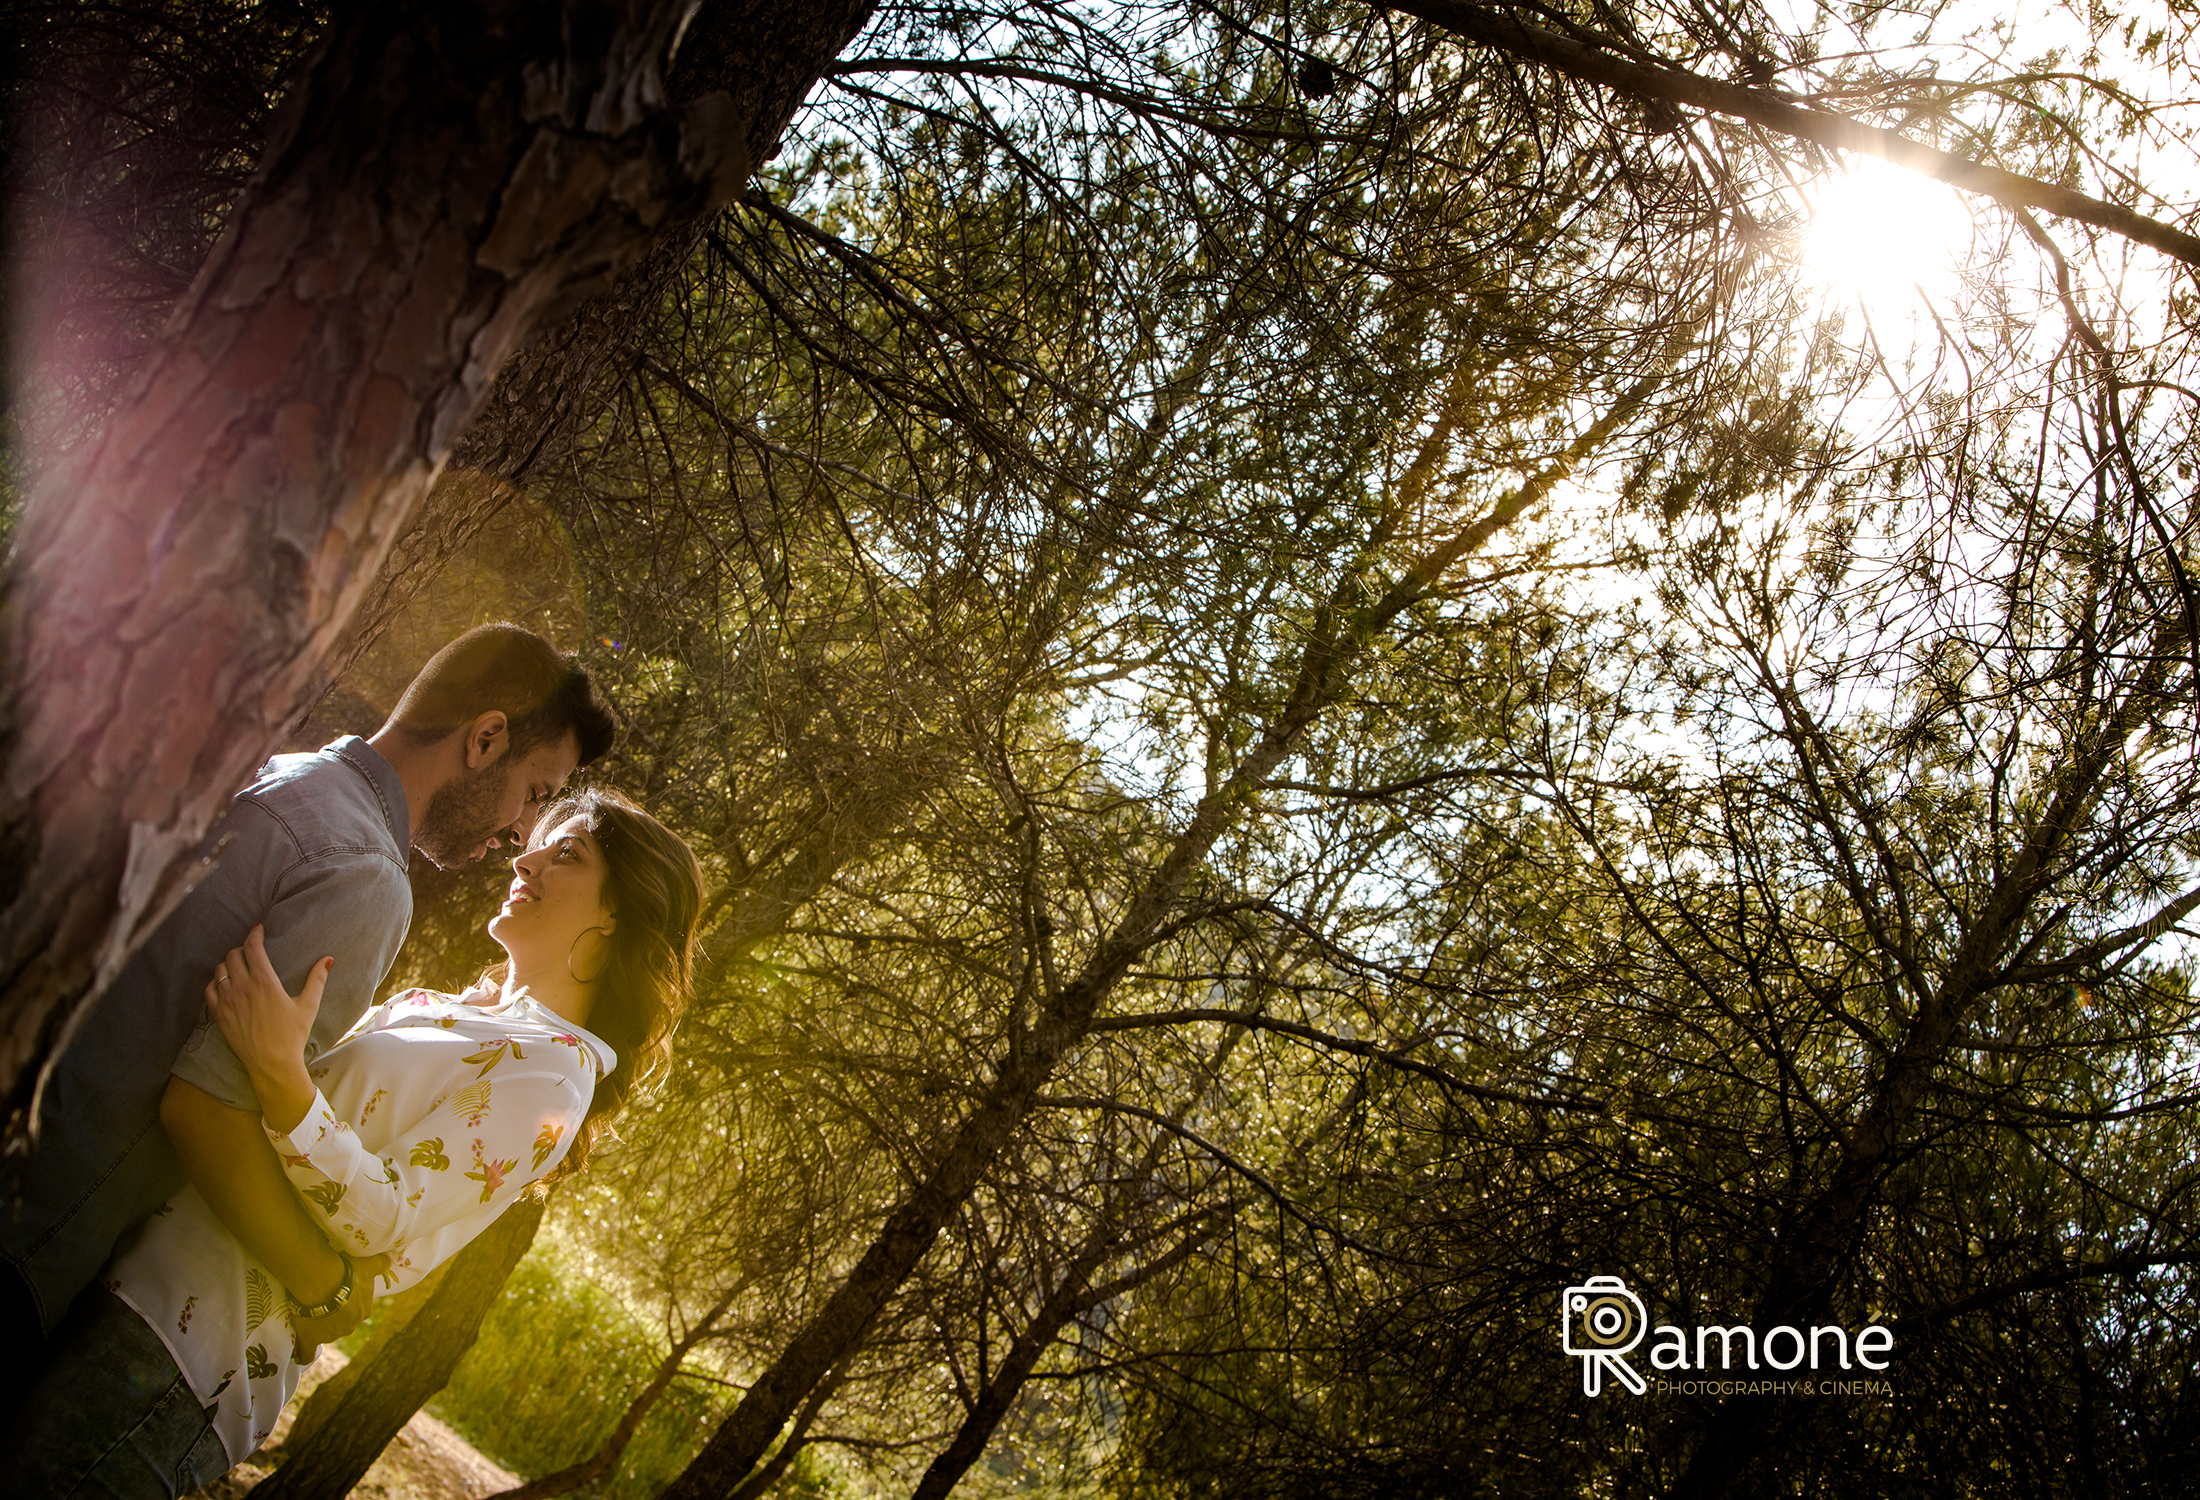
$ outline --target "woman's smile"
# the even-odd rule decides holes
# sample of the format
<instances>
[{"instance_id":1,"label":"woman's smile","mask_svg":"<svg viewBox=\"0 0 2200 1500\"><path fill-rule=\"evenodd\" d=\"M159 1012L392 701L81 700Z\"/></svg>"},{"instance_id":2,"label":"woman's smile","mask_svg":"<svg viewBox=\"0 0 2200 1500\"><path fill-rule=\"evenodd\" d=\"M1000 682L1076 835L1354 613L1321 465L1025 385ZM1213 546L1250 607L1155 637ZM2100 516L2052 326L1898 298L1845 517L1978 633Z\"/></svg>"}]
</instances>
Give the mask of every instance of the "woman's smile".
<instances>
[{"instance_id":1,"label":"woman's smile","mask_svg":"<svg viewBox=\"0 0 2200 1500\"><path fill-rule=\"evenodd\" d=\"M592 928L608 934L613 919L602 901L606 866L602 849L583 821L575 818L542 835L540 842L512 861L513 875L502 906L488 930L523 970L567 969L573 943Z\"/></svg>"}]
</instances>

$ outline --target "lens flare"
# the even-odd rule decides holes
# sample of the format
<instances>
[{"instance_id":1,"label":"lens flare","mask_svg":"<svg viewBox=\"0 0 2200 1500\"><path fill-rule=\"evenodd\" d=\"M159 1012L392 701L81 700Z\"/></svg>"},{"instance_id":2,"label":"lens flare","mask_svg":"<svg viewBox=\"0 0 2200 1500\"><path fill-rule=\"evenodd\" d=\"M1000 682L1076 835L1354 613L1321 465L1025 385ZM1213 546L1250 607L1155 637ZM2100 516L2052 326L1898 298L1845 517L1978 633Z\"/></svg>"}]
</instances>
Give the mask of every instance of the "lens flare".
<instances>
[{"instance_id":1,"label":"lens flare","mask_svg":"<svg viewBox=\"0 0 2200 1500\"><path fill-rule=\"evenodd\" d=\"M1959 266L1970 248L1973 231L1970 209L1960 194L1935 179L1867 158L1842 175L1820 179L1805 189L1812 217L1802 245L1802 264L1833 300L1855 300L1874 318L1923 314L1922 298L1939 303L1957 292Z\"/></svg>"}]
</instances>

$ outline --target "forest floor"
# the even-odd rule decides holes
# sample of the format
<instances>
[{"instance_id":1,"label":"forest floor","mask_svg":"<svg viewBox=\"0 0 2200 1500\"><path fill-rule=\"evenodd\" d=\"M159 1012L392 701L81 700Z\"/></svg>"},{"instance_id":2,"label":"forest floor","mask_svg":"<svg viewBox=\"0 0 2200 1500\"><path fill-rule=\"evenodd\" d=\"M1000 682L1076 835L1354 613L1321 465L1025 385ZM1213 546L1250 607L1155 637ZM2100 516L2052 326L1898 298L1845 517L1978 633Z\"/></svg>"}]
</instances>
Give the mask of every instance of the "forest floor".
<instances>
[{"instance_id":1,"label":"forest floor","mask_svg":"<svg viewBox=\"0 0 2200 1500\"><path fill-rule=\"evenodd\" d=\"M445 1424L423 1412L415 1415L351 1492L352 1500L476 1500L519 1485L523 1478L494 1464ZM344 1354L327 1346L306 1376L271 1437L269 1447L279 1446L306 1394L347 1362ZM221 1479L194 1494L189 1500L240 1500L272 1470L249 1460Z\"/></svg>"}]
</instances>

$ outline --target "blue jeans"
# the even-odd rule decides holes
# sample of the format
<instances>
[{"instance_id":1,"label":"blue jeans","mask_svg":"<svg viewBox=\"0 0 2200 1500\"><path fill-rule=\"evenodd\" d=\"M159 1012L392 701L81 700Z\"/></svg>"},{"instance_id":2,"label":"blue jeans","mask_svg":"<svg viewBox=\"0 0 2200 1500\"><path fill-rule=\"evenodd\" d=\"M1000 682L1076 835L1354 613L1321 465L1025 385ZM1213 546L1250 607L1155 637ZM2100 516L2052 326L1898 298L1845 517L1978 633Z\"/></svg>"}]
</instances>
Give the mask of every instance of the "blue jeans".
<instances>
[{"instance_id":1,"label":"blue jeans","mask_svg":"<svg viewBox=\"0 0 2200 1500\"><path fill-rule=\"evenodd\" d=\"M212 1406L202 1407L159 1338L127 1304L97 1284L83 1291L47 1345L48 1360L0 1428L0 1448L8 1492L54 1500L174 1500L227 1473L230 1461L211 1425Z\"/></svg>"}]
</instances>

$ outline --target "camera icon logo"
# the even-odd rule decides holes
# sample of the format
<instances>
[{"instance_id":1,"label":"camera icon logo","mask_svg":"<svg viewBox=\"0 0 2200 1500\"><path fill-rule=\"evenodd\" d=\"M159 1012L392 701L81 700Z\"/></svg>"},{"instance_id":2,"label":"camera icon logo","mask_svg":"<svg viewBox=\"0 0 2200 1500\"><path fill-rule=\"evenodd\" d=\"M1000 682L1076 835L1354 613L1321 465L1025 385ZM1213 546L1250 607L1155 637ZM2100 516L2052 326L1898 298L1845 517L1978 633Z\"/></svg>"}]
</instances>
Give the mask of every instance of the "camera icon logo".
<instances>
[{"instance_id":1,"label":"camera icon logo","mask_svg":"<svg viewBox=\"0 0 2200 1500\"><path fill-rule=\"evenodd\" d=\"M1563 1289L1561 1308L1561 1337L1564 1353L1582 1359L1584 1393L1592 1398L1600 1395L1607 1370L1637 1395L1647 1394L1647 1382L1623 1358L1641 1343L1648 1329L1645 1305L1615 1276L1591 1276L1582 1284Z\"/></svg>"}]
</instances>

